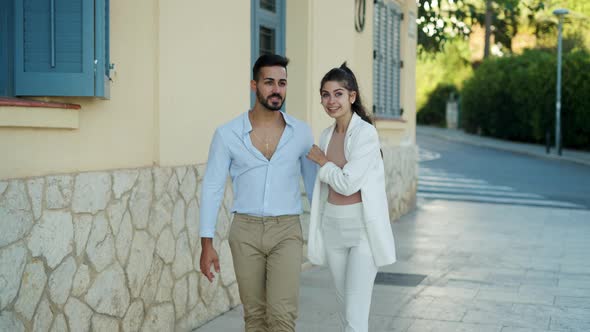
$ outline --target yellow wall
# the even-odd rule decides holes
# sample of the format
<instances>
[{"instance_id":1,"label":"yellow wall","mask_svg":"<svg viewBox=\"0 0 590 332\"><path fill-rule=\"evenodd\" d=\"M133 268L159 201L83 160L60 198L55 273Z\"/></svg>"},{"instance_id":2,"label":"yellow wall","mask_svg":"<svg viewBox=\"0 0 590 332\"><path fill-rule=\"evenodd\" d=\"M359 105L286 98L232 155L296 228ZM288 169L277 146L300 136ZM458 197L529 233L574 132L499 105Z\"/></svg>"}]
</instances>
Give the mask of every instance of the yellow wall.
<instances>
[{"instance_id":1,"label":"yellow wall","mask_svg":"<svg viewBox=\"0 0 590 332\"><path fill-rule=\"evenodd\" d=\"M368 110L372 111L373 89L373 1L367 1L365 26L363 31L359 33L354 28L354 1L324 0L320 1L306 0L287 0L287 55L291 60L289 71L289 96L287 104L288 112L310 123L317 141L322 129L330 125L332 121L324 112L320 104L319 91L320 80L327 71L347 61L351 68L356 74L364 104ZM408 33L410 12L416 13L415 1L410 0L395 1L403 11L405 19L402 23L401 57L404 62L404 67L401 72L401 107L405 110L402 118L395 121L378 121L377 126L385 140L389 143L394 144L415 142L415 69L416 38L410 38Z\"/></svg>"},{"instance_id":2,"label":"yellow wall","mask_svg":"<svg viewBox=\"0 0 590 332\"><path fill-rule=\"evenodd\" d=\"M91 98L41 98L47 100L81 104L77 129L17 128L0 127L0 179L82 171L141 167L155 165L171 166L206 162L209 144L215 128L250 108L250 1L233 1L231 11L223 1L161 0L130 0L111 2L111 61L116 65L112 83L110 100ZM287 112L311 124L316 140L321 130L332 123L320 105L319 86L322 75L346 60L357 75L365 105L372 110L372 62L373 1L367 1L365 30L359 34L354 28L354 1L328 0L287 0L286 23L286 54L290 58ZM404 138L414 140L415 124L415 39L408 39L407 18L402 25L402 55L405 65L402 71L402 102L405 122L377 126L397 143ZM416 11L414 0L400 0L406 16L408 11ZM75 127L76 121L73 117L63 128ZM3 108L3 118L7 111Z\"/></svg>"},{"instance_id":3,"label":"yellow wall","mask_svg":"<svg viewBox=\"0 0 590 332\"><path fill-rule=\"evenodd\" d=\"M37 98L44 100L80 104L79 129L0 128L0 179L82 171L150 166L155 164L168 165L206 163L208 147L214 128L249 108L250 50L250 1L235 2L231 11L222 1L181 1L135 0L111 2L111 61L116 65L112 84L110 101L93 98ZM23 108L13 107L10 112L22 112Z\"/></svg>"},{"instance_id":4,"label":"yellow wall","mask_svg":"<svg viewBox=\"0 0 590 332\"><path fill-rule=\"evenodd\" d=\"M232 1L230 10L226 1L208 1L178 0L176 1L160 1L159 70L159 85L160 89L159 114L160 137L159 141L160 163L166 166L201 163L206 162L210 140L216 127L249 109L250 103L250 1Z\"/></svg>"},{"instance_id":5,"label":"yellow wall","mask_svg":"<svg viewBox=\"0 0 590 332\"><path fill-rule=\"evenodd\" d=\"M416 114L416 88L415 83L416 51L417 35L415 21L417 14L417 9L415 1L409 0L390 0L398 5L402 10L404 15L404 19L401 23L401 59L404 64L401 70L401 75L400 104L404 112L401 118L396 120L387 120L377 121L376 125L380 133L383 140L390 144L415 144ZM414 33L409 33L411 28Z\"/></svg>"},{"instance_id":6,"label":"yellow wall","mask_svg":"<svg viewBox=\"0 0 590 332\"><path fill-rule=\"evenodd\" d=\"M111 100L103 100L92 98L56 98L52 99L81 105L78 130L13 128L0 128L0 178L14 178L48 174L71 172L82 170L98 170L151 165L154 159L153 138L155 134L154 119L155 110L153 99L155 92L155 41L153 37L155 30L154 19L156 11L154 0L111 1L111 59L116 65L117 73L111 88ZM18 112L20 108L14 108L14 112Z\"/></svg>"}]
</instances>

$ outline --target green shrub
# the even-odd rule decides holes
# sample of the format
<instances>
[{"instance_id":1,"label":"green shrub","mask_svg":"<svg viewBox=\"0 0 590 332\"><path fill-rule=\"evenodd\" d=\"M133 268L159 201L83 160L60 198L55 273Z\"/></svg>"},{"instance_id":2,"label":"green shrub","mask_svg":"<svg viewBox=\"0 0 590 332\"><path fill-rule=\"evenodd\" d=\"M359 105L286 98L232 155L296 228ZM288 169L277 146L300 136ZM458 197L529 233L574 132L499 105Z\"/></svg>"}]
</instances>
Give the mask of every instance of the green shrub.
<instances>
[{"instance_id":1,"label":"green shrub","mask_svg":"<svg viewBox=\"0 0 590 332\"><path fill-rule=\"evenodd\" d=\"M440 83L435 88L428 96L426 103L418 110L417 117L417 122L420 124L432 125L442 127L446 127L446 104L452 94L456 97L458 94L458 90L455 85L447 83Z\"/></svg>"},{"instance_id":2,"label":"green shrub","mask_svg":"<svg viewBox=\"0 0 590 332\"><path fill-rule=\"evenodd\" d=\"M490 59L481 64L470 79L465 82L461 95L461 125L466 131L505 139L528 142L544 143L547 129L553 136L555 124L556 72L556 55L545 51L534 50L526 52L519 56ZM590 149L590 54L580 51L565 54L563 64L562 97L562 131L564 146L576 148Z\"/></svg>"}]
</instances>

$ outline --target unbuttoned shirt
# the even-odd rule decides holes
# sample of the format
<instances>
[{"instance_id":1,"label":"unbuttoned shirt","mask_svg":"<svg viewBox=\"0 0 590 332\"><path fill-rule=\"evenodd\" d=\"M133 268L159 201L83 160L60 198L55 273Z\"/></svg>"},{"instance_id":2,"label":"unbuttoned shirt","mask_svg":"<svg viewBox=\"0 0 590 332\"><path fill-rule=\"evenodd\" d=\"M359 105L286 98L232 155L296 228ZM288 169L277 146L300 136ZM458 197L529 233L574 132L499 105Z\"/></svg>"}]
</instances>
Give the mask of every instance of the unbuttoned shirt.
<instances>
[{"instance_id":1,"label":"unbuttoned shirt","mask_svg":"<svg viewBox=\"0 0 590 332\"><path fill-rule=\"evenodd\" d=\"M247 111L239 117L216 129L210 147L209 156L201 190L200 221L200 237L213 238L219 209L223 198L228 173L232 179L233 195L233 204L230 211L261 217L302 214L302 207L300 181L302 175L308 199L311 203L313 187L317 171L317 165L305 157L313 145L313 138L310 126L282 112L286 125L272 158L268 160L253 144L250 138L252 128Z\"/></svg>"}]
</instances>

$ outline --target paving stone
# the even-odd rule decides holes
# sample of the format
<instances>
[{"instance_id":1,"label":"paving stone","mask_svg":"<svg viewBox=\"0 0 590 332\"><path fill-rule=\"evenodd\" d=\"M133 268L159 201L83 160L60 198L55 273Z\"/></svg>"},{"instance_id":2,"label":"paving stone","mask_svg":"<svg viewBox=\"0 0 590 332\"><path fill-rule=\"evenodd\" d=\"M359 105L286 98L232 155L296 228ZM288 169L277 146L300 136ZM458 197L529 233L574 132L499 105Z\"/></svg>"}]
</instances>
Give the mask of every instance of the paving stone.
<instances>
[{"instance_id":1,"label":"paving stone","mask_svg":"<svg viewBox=\"0 0 590 332\"><path fill-rule=\"evenodd\" d=\"M45 211L39 223L34 226L28 241L28 246L32 253L33 257L43 256L50 268L55 268L68 254L72 252L74 235L72 220L72 216L69 212L59 211L49 211Z\"/></svg>"},{"instance_id":2,"label":"paving stone","mask_svg":"<svg viewBox=\"0 0 590 332\"><path fill-rule=\"evenodd\" d=\"M199 278L197 272L192 272L187 275L188 283L188 300L187 311L189 311L193 309L197 304L199 300L198 287Z\"/></svg>"},{"instance_id":3,"label":"paving stone","mask_svg":"<svg viewBox=\"0 0 590 332\"><path fill-rule=\"evenodd\" d=\"M150 208L153 198L153 183L151 173L149 169L142 169L139 173L138 180L131 192L131 195L129 203L129 209L131 213L132 222L136 229L144 229L148 226Z\"/></svg>"},{"instance_id":4,"label":"paving stone","mask_svg":"<svg viewBox=\"0 0 590 332\"><path fill-rule=\"evenodd\" d=\"M65 208L70 206L72 199L74 179L71 175L64 175L62 176L48 176L46 179L47 183L46 187L45 200L46 207L50 209L60 209Z\"/></svg>"},{"instance_id":5,"label":"paving stone","mask_svg":"<svg viewBox=\"0 0 590 332\"><path fill-rule=\"evenodd\" d=\"M49 293L51 300L55 303L59 305L65 304L70 294L71 289L74 276L77 268L75 260L71 257L66 258L62 264L52 272L49 278L48 285Z\"/></svg>"},{"instance_id":6,"label":"paving stone","mask_svg":"<svg viewBox=\"0 0 590 332\"><path fill-rule=\"evenodd\" d=\"M172 274L171 269L169 265L165 265L162 272L159 283L158 290L156 297L156 301L157 303L172 301L172 289L174 285L174 280Z\"/></svg>"},{"instance_id":7,"label":"paving stone","mask_svg":"<svg viewBox=\"0 0 590 332\"><path fill-rule=\"evenodd\" d=\"M166 191L168 183L173 171L172 168L166 168L156 167L152 169L154 179L154 183L155 197L158 198Z\"/></svg>"},{"instance_id":8,"label":"paving stone","mask_svg":"<svg viewBox=\"0 0 590 332\"><path fill-rule=\"evenodd\" d=\"M81 264L78 269L74 278L72 289L72 295L76 296L80 296L84 294L88 289L90 282L90 274L89 267L85 264Z\"/></svg>"},{"instance_id":9,"label":"paving stone","mask_svg":"<svg viewBox=\"0 0 590 332\"><path fill-rule=\"evenodd\" d=\"M199 242L199 210L198 205L196 199L192 199L189 203L187 207L186 218L186 225L189 239L190 247L194 252L197 246L197 242ZM221 209L219 213L224 213Z\"/></svg>"},{"instance_id":10,"label":"paving stone","mask_svg":"<svg viewBox=\"0 0 590 332\"><path fill-rule=\"evenodd\" d=\"M119 332L119 325L117 319L107 316L98 314L94 314L91 321L92 331L98 331Z\"/></svg>"},{"instance_id":11,"label":"paving stone","mask_svg":"<svg viewBox=\"0 0 590 332\"><path fill-rule=\"evenodd\" d=\"M177 176L177 178L179 182L179 185L184 180L184 176L185 176L187 171L187 167L183 166L179 167L177 167L174 169Z\"/></svg>"},{"instance_id":12,"label":"paving stone","mask_svg":"<svg viewBox=\"0 0 590 332\"><path fill-rule=\"evenodd\" d=\"M115 258L115 248L114 239L112 234L105 214L102 212L95 216L90 234L88 240L86 252L89 259L97 272L101 272L103 270L113 262Z\"/></svg>"},{"instance_id":13,"label":"paving stone","mask_svg":"<svg viewBox=\"0 0 590 332\"><path fill-rule=\"evenodd\" d=\"M135 300L130 306L123 320L122 325L123 332L137 332L140 330L144 315L144 308L143 303L139 300Z\"/></svg>"},{"instance_id":14,"label":"paving stone","mask_svg":"<svg viewBox=\"0 0 590 332\"><path fill-rule=\"evenodd\" d=\"M147 332L174 331L175 329L175 324L174 309L173 305L168 303L169 304L163 304L150 308L147 313L141 330Z\"/></svg>"},{"instance_id":15,"label":"paving stone","mask_svg":"<svg viewBox=\"0 0 590 332\"><path fill-rule=\"evenodd\" d=\"M24 270L25 270L27 256L27 251L22 243L16 243L16 244L0 249L0 311L4 310L14 299L18 292Z\"/></svg>"},{"instance_id":16,"label":"paving stone","mask_svg":"<svg viewBox=\"0 0 590 332\"><path fill-rule=\"evenodd\" d=\"M174 287L173 294L174 303L176 315L176 319L180 318L185 314L187 305L188 295L188 286L187 275L185 277L177 281Z\"/></svg>"},{"instance_id":17,"label":"paving stone","mask_svg":"<svg viewBox=\"0 0 590 332\"><path fill-rule=\"evenodd\" d=\"M149 219L148 229L151 235L155 238L159 236L162 229L167 225L171 223L172 217L173 203L167 194L163 194L160 198L152 208Z\"/></svg>"},{"instance_id":18,"label":"paving stone","mask_svg":"<svg viewBox=\"0 0 590 332\"><path fill-rule=\"evenodd\" d=\"M549 327L550 317L544 317L540 315L529 315L525 316L517 314L506 314L504 313L500 314L491 312L468 310L462 321L467 323L490 324L499 324L504 326L525 327L541 329L546 329Z\"/></svg>"},{"instance_id":19,"label":"paving stone","mask_svg":"<svg viewBox=\"0 0 590 332\"><path fill-rule=\"evenodd\" d=\"M142 287L147 277L152 264L154 249L155 251L155 242L146 231L136 231L132 242L129 260L126 269L129 287L134 298L139 296Z\"/></svg>"},{"instance_id":20,"label":"paving stone","mask_svg":"<svg viewBox=\"0 0 590 332\"><path fill-rule=\"evenodd\" d=\"M76 250L76 255L79 256L86 251L86 246L89 234L92 227L92 222L93 218L92 215L86 214L81 215L74 215L73 220L74 234L74 238Z\"/></svg>"},{"instance_id":21,"label":"paving stone","mask_svg":"<svg viewBox=\"0 0 590 332\"><path fill-rule=\"evenodd\" d=\"M193 169L189 167L186 172L186 174L181 182L179 190L181 194L185 201L185 202L189 202L195 196L197 181L195 173Z\"/></svg>"},{"instance_id":22,"label":"paving stone","mask_svg":"<svg viewBox=\"0 0 590 332\"><path fill-rule=\"evenodd\" d=\"M111 197L111 178L108 173L100 172L89 172L76 175L74 191L72 202L72 210L77 213L89 213L94 214L99 211L104 210Z\"/></svg>"},{"instance_id":23,"label":"paving stone","mask_svg":"<svg viewBox=\"0 0 590 332\"><path fill-rule=\"evenodd\" d=\"M25 331L23 323L21 322L13 312L7 311L0 311L0 331L21 332Z\"/></svg>"},{"instance_id":24,"label":"paving stone","mask_svg":"<svg viewBox=\"0 0 590 332\"><path fill-rule=\"evenodd\" d=\"M189 247L188 240L186 232L182 232L179 237L176 243L176 254L175 259L173 263L173 272L175 277L179 278L192 269L193 263L192 258L191 251Z\"/></svg>"},{"instance_id":25,"label":"paving stone","mask_svg":"<svg viewBox=\"0 0 590 332\"><path fill-rule=\"evenodd\" d=\"M590 297L583 297L563 296L557 296L556 299L555 304L558 306L570 307L585 308L589 308L590 310Z\"/></svg>"},{"instance_id":26,"label":"paving stone","mask_svg":"<svg viewBox=\"0 0 590 332\"><path fill-rule=\"evenodd\" d=\"M569 317L552 317L550 327L552 330L575 331L590 331L590 319L587 315L587 317L583 319L576 319Z\"/></svg>"},{"instance_id":27,"label":"paving stone","mask_svg":"<svg viewBox=\"0 0 590 332\"><path fill-rule=\"evenodd\" d=\"M554 300L554 296L552 295L533 294L527 295L523 294L519 294L516 292L501 292L495 291L481 290L477 295L477 299L485 300L498 301L517 303L547 304L553 304Z\"/></svg>"},{"instance_id":28,"label":"paving stone","mask_svg":"<svg viewBox=\"0 0 590 332\"><path fill-rule=\"evenodd\" d=\"M39 304L34 317L33 324L33 331L49 331L50 325L52 321L54 316L51 310L49 302L46 298L43 298Z\"/></svg>"},{"instance_id":29,"label":"paving stone","mask_svg":"<svg viewBox=\"0 0 590 332\"><path fill-rule=\"evenodd\" d=\"M90 330L90 324L91 318L93 313L91 309L83 302L74 297L70 297L66 303L64 310L67 317L69 323L70 329L73 332L75 331L86 332Z\"/></svg>"},{"instance_id":30,"label":"paving stone","mask_svg":"<svg viewBox=\"0 0 590 332\"><path fill-rule=\"evenodd\" d=\"M55 318L50 331L53 332L61 332L68 331L67 324L65 318L63 314L58 314Z\"/></svg>"},{"instance_id":31,"label":"paving stone","mask_svg":"<svg viewBox=\"0 0 590 332\"><path fill-rule=\"evenodd\" d=\"M170 178L166 188L166 192L170 195L170 198L174 201L175 201L179 200L180 196L179 189L179 184L180 184L177 177L175 173L173 173Z\"/></svg>"},{"instance_id":32,"label":"paving stone","mask_svg":"<svg viewBox=\"0 0 590 332\"><path fill-rule=\"evenodd\" d=\"M113 172L113 192L116 199L120 199L124 193L128 192L133 186L139 175L139 171L135 170L119 170Z\"/></svg>"},{"instance_id":33,"label":"paving stone","mask_svg":"<svg viewBox=\"0 0 590 332\"><path fill-rule=\"evenodd\" d=\"M43 206L43 191L45 183L45 178L35 178L27 181L27 187L30 199L31 199L33 215L35 220L39 219L41 215Z\"/></svg>"},{"instance_id":34,"label":"paving stone","mask_svg":"<svg viewBox=\"0 0 590 332\"><path fill-rule=\"evenodd\" d=\"M153 260L152 265L144 284L142 289L141 296L146 307L150 307L155 299L158 289L158 285L160 278L163 266L163 261L157 257Z\"/></svg>"},{"instance_id":35,"label":"paving stone","mask_svg":"<svg viewBox=\"0 0 590 332\"><path fill-rule=\"evenodd\" d=\"M22 281L19 296L17 301L15 304L15 310L22 315L28 320L31 320L46 284L47 280L47 277L45 273L43 263L37 260L28 264L25 269L21 279Z\"/></svg>"},{"instance_id":36,"label":"paving stone","mask_svg":"<svg viewBox=\"0 0 590 332\"><path fill-rule=\"evenodd\" d=\"M156 246L156 252L164 261L164 262L168 264L173 262L175 254L175 249L176 243L172 232L169 226L160 233Z\"/></svg>"},{"instance_id":37,"label":"paving stone","mask_svg":"<svg viewBox=\"0 0 590 332\"><path fill-rule=\"evenodd\" d=\"M120 225L124 214L126 212L127 204L123 198L122 200L118 200L110 203L107 208L107 215L110 225L112 232L112 234L116 236L119 232Z\"/></svg>"},{"instance_id":38,"label":"paving stone","mask_svg":"<svg viewBox=\"0 0 590 332\"><path fill-rule=\"evenodd\" d=\"M99 274L89 290L85 298L86 302L97 312L111 316L124 317L130 302L130 296L127 288L125 274L122 268L118 264L114 264Z\"/></svg>"},{"instance_id":39,"label":"paving stone","mask_svg":"<svg viewBox=\"0 0 590 332\"><path fill-rule=\"evenodd\" d=\"M231 284L236 281L235 273L233 267L233 259L228 241L223 241L221 246L222 247L218 248L220 263L220 270L221 268L220 274L222 283L227 286Z\"/></svg>"},{"instance_id":40,"label":"paving stone","mask_svg":"<svg viewBox=\"0 0 590 332\"><path fill-rule=\"evenodd\" d=\"M0 195L2 195L5 191L8 186L8 182L6 181L0 181Z\"/></svg>"},{"instance_id":41,"label":"paving stone","mask_svg":"<svg viewBox=\"0 0 590 332\"><path fill-rule=\"evenodd\" d=\"M172 219L172 223L173 227L172 226L173 233L175 237L178 237L179 233L185 228L185 205L184 200L180 199L179 199L175 202Z\"/></svg>"},{"instance_id":42,"label":"paving stone","mask_svg":"<svg viewBox=\"0 0 590 332\"><path fill-rule=\"evenodd\" d=\"M450 322L431 320L426 320L416 319L408 329L407 332L470 332L474 331L483 332L500 332L502 328L502 325L482 324L462 323L454 322Z\"/></svg>"},{"instance_id":43,"label":"paving stone","mask_svg":"<svg viewBox=\"0 0 590 332\"><path fill-rule=\"evenodd\" d=\"M8 181L8 186L4 193L0 198L0 231L0 248L23 238L29 232L33 225L33 215L24 184L22 181L14 181Z\"/></svg>"},{"instance_id":44,"label":"paving stone","mask_svg":"<svg viewBox=\"0 0 590 332\"><path fill-rule=\"evenodd\" d=\"M131 217L129 212L126 212L123 217L119 230L119 232L116 236L115 242L117 258L122 266L126 266L130 251L133 238L133 227L131 221Z\"/></svg>"}]
</instances>

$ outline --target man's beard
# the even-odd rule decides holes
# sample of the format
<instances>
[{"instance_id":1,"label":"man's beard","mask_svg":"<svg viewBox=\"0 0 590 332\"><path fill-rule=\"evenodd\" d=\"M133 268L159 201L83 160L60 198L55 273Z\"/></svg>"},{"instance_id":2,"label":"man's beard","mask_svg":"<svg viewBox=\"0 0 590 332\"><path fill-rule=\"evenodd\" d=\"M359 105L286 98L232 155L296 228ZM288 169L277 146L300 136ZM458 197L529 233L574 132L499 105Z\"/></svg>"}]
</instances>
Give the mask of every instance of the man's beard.
<instances>
[{"instance_id":1,"label":"man's beard","mask_svg":"<svg viewBox=\"0 0 590 332\"><path fill-rule=\"evenodd\" d=\"M266 108L273 111L277 111L280 110L284 103L284 101L283 97L278 94L273 94L269 96L265 99L260 93L257 89L256 94L257 98L260 103L261 104ZM277 97L281 99L278 105L272 105L274 104L268 102L268 98L269 99L273 97Z\"/></svg>"}]
</instances>

